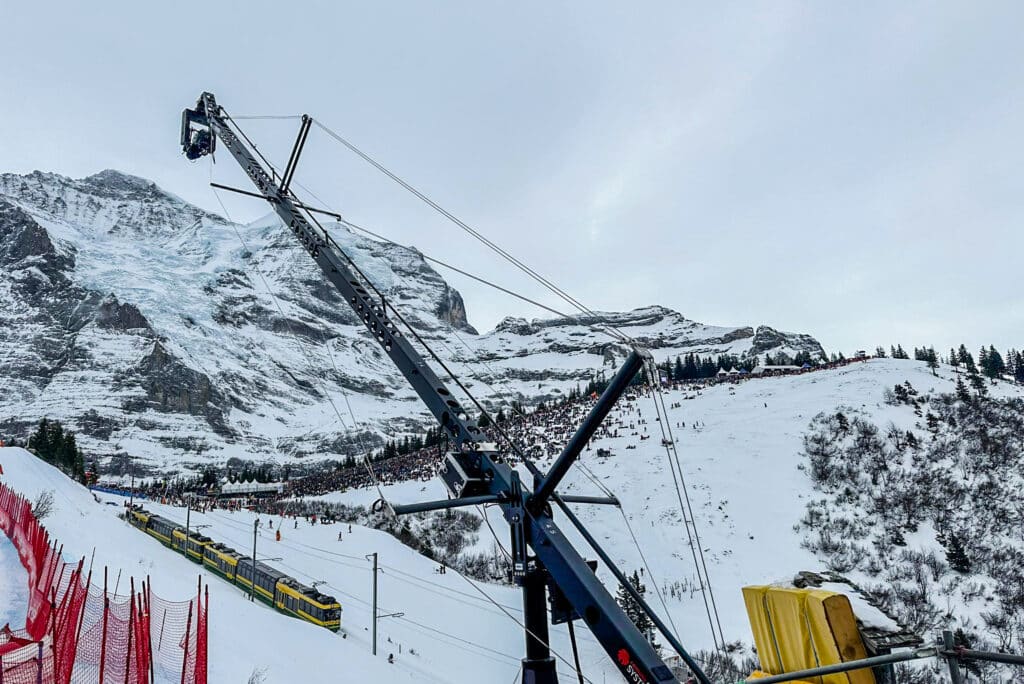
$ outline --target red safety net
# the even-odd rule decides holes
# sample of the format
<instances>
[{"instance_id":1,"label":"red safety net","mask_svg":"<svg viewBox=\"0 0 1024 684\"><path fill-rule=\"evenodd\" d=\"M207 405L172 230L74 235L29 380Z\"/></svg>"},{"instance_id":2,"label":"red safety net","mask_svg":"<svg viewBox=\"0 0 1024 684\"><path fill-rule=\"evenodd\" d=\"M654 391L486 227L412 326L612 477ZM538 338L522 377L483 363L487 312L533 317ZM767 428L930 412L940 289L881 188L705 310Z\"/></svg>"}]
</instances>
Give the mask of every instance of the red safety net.
<instances>
[{"instance_id":1,"label":"red safety net","mask_svg":"<svg viewBox=\"0 0 1024 684\"><path fill-rule=\"evenodd\" d=\"M50 684L91 683L146 684L150 682L173 682L177 684L207 684L207 597L202 596L202 583L196 597L186 602L170 602L152 594L148 579L137 587L133 578L127 581L128 595L117 594L120 578L111 592L105 569L102 588L97 586L82 560L72 564L63 562L60 549L32 513L31 503L0 482L0 528L12 540L28 576L28 607L24 631L0 630L0 684Z\"/></svg>"}]
</instances>

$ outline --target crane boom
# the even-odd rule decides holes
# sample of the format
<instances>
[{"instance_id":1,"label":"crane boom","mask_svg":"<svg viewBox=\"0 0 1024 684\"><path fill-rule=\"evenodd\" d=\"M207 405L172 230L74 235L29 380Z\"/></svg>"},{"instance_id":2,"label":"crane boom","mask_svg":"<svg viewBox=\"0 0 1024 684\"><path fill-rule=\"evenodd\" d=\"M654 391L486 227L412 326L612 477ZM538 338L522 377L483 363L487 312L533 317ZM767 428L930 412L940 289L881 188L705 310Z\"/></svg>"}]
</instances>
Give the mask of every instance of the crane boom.
<instances>
[{"instance_id":1,"label":"crane boom","mask_svg":"<svg viewBox=\"0 0 1024 684\"><path fill-rule=\"evenodd\" d=\"M512 578L522 587L526 646L522 684L557 684L556 664L549 645L547 598L551 588L552 610L567 620L582 619L629 683L678 683L677 679L600 581L591 565L576 551L552 519L550 500L566 505L554 491L607 413L650 356L634 349L546 476L528 462L534 476L533 487L527 487L502 453L485 443L484 433L399 329L372 284L311 214L312 209L299 201L288 188L311 121L305 117L287 168L279 180L272 167L269 172L249 147L235 134L229 117L210 92L201 95L195 109L184 110L181 142L186 156L192 160L213 152L218 138L254 183L260 196L269 202L380 345L451 438L454 450L447 454L441 476L455 500L393 507L399 514L492 502L499 505L511 530ZM708 683L706 676L666 629L662 630L702 683ZM630 593L647 612L653 613L638 592ZM575 497L575 501L615 504L590 497Z\"/></svg>"},{"instance_id":2,"label":"crane boom","mask_svg":"<svg viewBox=\"0 0 1024 684\"><path fill-rule=\"evenodd\" d=\"M211 145L218 138L250 178L260 193L270 204L364 324L373 337L414 389L457 447L467 443L482 442L484 435L474 420L470 419L456 398L412 346L387 312L386 303L374 296L372 285L365 280L351 261L325 230L309 221L287 186L290 176L277 184L255 156L233 132L226 117L211 93L203 93L195 110L185 110L186 129L195 124L205 124L211 135L203 136L204 129L199 129L191 154L197 154L205 143Z\"/></svg>"}]
</instances>

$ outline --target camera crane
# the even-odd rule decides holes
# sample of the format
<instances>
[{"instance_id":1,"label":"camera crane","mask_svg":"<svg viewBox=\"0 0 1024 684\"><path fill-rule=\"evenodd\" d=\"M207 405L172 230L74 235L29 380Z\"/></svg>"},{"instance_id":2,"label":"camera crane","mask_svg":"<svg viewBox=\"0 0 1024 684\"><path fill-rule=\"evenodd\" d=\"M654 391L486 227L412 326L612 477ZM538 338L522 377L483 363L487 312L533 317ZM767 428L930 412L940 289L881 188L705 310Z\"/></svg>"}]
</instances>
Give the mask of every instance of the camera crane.
<instances>
[{"instance_id":1,"label":"camera crane","mask_svg":"<svg viewBox=\"0 0 1024 684\"><path fill-rule=\"evenodd\" d=\"M440 474L453 499L392 507L397 515L492 503L499 506L511 530L512 579L522 588L526 654L522 662L522 684L557 684L556 664L549 647L548 602L553 625L582 619L629 682L679 682L597 577L594 566L581 557L553 520L551 504L556 504L594 549L630 595L648 615L702 684L710 684L705 674L567 506L568 502L619 505L613 498L560 495L555 490L620 396L639 372L652 369L650 353L634 348L546 474L521 453L520 457L534 480L526 484L505 454L493 444L397 326L402 319L317 220L315 214L339 215L304 204L291 192L290 185L312 123L311 117L304 116L286 168L279 176L209 92L202 93L195 108L183 111L181 141L184 153L191 161L214 152L218 138L257 187L258 193L217 186L266 200L340 293L441 425L451 442Z\"/></svg>"}]
</instances>

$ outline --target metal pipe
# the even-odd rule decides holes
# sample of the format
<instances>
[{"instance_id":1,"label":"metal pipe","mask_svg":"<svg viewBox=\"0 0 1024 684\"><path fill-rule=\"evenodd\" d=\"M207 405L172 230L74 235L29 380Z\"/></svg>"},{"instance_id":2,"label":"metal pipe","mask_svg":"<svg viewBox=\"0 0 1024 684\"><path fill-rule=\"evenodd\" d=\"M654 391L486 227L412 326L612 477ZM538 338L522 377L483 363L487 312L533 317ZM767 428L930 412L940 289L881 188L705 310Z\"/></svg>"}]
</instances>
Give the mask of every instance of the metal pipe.
<instances>
[{"instance_id":1,"label":"metal pipe","mask_svg":"<svg viewBox=\"0 0 1024 684\"><path fill-rule=\"evenodd\" d=\"M945 658L949 669L952 684L963 684L963 675L960 669L960 663L958 658L954 656L948 656ZM949 653L953 653L955 648L955 641L952 631L945 629L942 633L942 642L945 652Z\"/></svg>"},{"instance_id":2,"label":"metal pipe","mask_svg":"<svg viewBox=\"0 0 1024 684\"><path fill-rule=\"evenodd\" d=\"M553 495L552 499L559 507L601 559L626 591L645 611L675 651L684 661L697 678L703 684L712 684L707 676L678 640L621 571L586 528L572 512L564 502L559 495Z\"/></svg>"},{"instance_id":3,"label":"metal pipe","mask_svg":"<svg viewBox=\"0 0 1024 684\"><path fill-rule=\"evenodd\" d=\"M605 497L578 495L564 495L559 495L563 502L570 503L592 504L605 505L622 506L617 497Z\"/></svg>"},{"instance_id":4,"label":"metal pipe","mask_svg":"<svg viewBox=\"0 0 1024 684\"><path fill-rule=\"evenodd\" d=\"M774 684L778 682L788 682L803 679L808 679L824 675L851 671L870 668L876 666L939 656L939 651L937 647L929 647L921 649L871 657L863 659L787 673L743 681L752 684Z\"/></svg>"},{"instance_id":5,"label":"metal pipe","mask_svg":"<svg viewBox=\"0 0 1024 684\"><path fill-rule=\"evenodd\" d=\"M392 510L399 515L437 510L441 510L481 504L494 503L500 501L500 497L496 495L481 495L479 496L458 498L438 501L417 503L402 505L392 505Z\"/></svg>"},{"instance_id":6,"label":"metal pipe","mask_svg":"<svg viewBox=\"0 0 1024 684\"><path fill-rule=\"evenodd\" d=\"M1024 666L1024 656L997 652L988 652L957 648L951 651L943 651L942 655L953 658L959 658L967 660L977 660L1015 665Z\"/></svg>"},{"instance_id":7,"label":"metal pipe","mask_svg":"<svg viewBox=\"0 0 1024 684\"><path fill-rule=\"evenodd\" d=\"M542 482L536 488L528 504L534 512L544 506L579 455L596 432L602 422L623 392L643 366L644 357L640 351L634 349L614 377L586 418L566 445Z\"/></svg>"}]
</instances>

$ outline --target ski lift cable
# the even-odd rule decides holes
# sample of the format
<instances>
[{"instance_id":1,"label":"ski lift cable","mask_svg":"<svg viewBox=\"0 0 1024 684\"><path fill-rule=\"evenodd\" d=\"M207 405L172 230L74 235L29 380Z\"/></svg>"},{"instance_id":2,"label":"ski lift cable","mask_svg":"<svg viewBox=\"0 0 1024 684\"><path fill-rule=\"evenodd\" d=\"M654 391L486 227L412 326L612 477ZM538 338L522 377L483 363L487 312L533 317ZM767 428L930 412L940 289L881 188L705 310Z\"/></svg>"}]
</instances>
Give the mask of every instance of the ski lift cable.
<instances>
[{"instance_id":1,"label":"ski lift cable","mask_svg":"<svg viewBox=\"0 0 1024 684\"><path fill-rule=\"evenodd\" d=\"M685 506L681 491L677 463L671 458L671 454L666 451L666 457L669 465L683 523L693 563L694 571L696 572L707 616L709 628L716 648L718 648L718 639L715 633L710 601L707 592L707 583L699 562L696 547L700 543L694 539L695 530L691 529L690 521L692 517L692 511ZM661 420L659 411L659 424Z\"/></svg>"},{"instance_id":2,"label":"ski lift cable","mask_svg":"<svg viewBox=\"0 0 1024 684\"><path fill-rule=\"evenodd\" d=\"M656 577L652 571L623 507L621 505L616 507L619 511L648 576L652 579L656 595L657 595L674 633L678 636L679 632L659 585ZM581 468L581 472L606 495L612 498L617 498L610 488L606 487L584 462L580 461L576 464Z\"/></svg>"},{"instance_id":3,"label":"ski lift cable","mask_svg":"<svg viewBox=\"0 0 1024 684\"><path fill-rule=\"evenodd\" d=\"M560 298L584 314L595 316L598 315L576 299L476 230L437 203L318 120L312 119L313 123L328 135L422 201L443 216ZM632 342L632 338L611 326L607 326L606 333L621 340Z\"/></svg>"},{"instance_id":4,"label":"ski lift cable","mask_svg":"<svg viewBox=\"0 0 1024 684\"><path fill-rule=\"evenodd\" d=\"M710 574L707 568L703 547L693 512L678 450L669 420L668 413L660 386L656 386L657 400L661 407L663 431L667 431L667 447L671 452L679 473L681 486L690 514L691 524L693 528L701 563L708 586L711 604L723 649L725 645L724 635L721 625L717 604L711 584Z\"/></svg>"},{"instance_id":5,"label":"ski lift cable","mask_svg":"<svg viewBox=\"0 0 1024 684\"><path fill-rule=\"evenodd\" d=\"M667 415L663 418L660 408L655 397L655 408L658 415L657 419L662 433L662 443L666 450L666 454L675 489L691 555L700 586L702 598L705 605L709 628L716 648L719 648L719 639L716 634L708 592L710 585L699 561L696 547L700 546L699 537L695 541L696 533L695 525L691 530L691 522L693 518L692 509L689 505L688 497L684 501L683 492L685 488L685 481L681 486L681 466L678 460L673 460L664 430ZM651 368L647 368L649 378L654 377L656 382L657 376L652 374ZM656 391L653 387L651 391L653 398ZM658 372L655 367L654 373Z\"/></svg>"},{"instance_id":6,"label":"ski lift cable","mask_svg":"<svg viewBox=\"0 0 1024 684\"><path fill-rule=\"evenodd\" d=\"M621 505L616 507L622 516L633 543L640 557L642 564L653 583L656 595L657 595L674 633L678 636L679 631L668 608L662 592L659 587L657 579L651 569L625 512ZM581 460L578 464L586 477L607 495L612 498L617 498L612 491L601 483L597 477Z\"/></svg>"},{"instance_id":7,"label":"ski lift cable","mask_svg":"<svg viewBox=\"0 0 1024 684\"><path fill-rule=\"evenodd\" d=\"M661 388L659 372L656 366L648 364L647 372L649 381L652 386L651 394L658 418L659 427L670 468L673 472L673 480L688 536L692 526L693 536L691 543L691 552L698 575L701 579L703 593L705 584L708 590L705 599L713 640L724 649L725 643L719 615L698 529L688 492L681 462L669 421L668 413ZM716 624L719 633L715 636ZM713 612L715 622L711 622Z\"/></svg>"}]
</instances>

